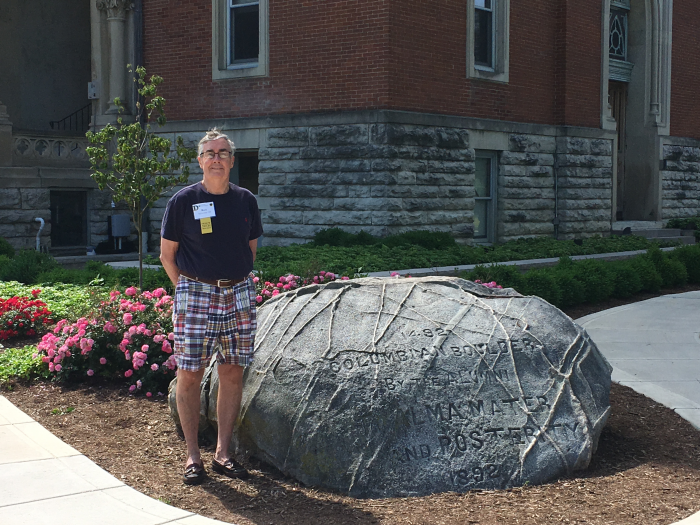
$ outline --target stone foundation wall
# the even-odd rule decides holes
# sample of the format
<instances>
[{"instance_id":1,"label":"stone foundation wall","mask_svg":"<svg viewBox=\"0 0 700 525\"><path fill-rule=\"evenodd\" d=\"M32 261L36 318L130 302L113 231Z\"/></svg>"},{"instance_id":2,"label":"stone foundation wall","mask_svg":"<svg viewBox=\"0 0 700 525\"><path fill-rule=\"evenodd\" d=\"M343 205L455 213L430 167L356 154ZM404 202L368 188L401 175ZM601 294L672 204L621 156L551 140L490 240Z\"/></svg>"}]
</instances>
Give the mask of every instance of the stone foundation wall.
<instances>
[{"instance_id":1,"label":"stone foundation wall","mask_svg":"<svg viewBox=\"0 0 700 525\"><path fill-rule=\"evenodd\" d=\"M419 229L451 232L462 244L473 240L475 150L494 153L498 159L496 204L497 242L536 236L583 237L609 234L611 229L613 178L613 133L594 129L549 126L401 112L376 111L281 117L272 119L238 119L221 122L208 121L169 123L167 133L173 139L180 134L188 145L195 146L205 130L217 124L235 141L238 150L259 152L259 205L262 211L265 234L261 245L284 245L307 242L321 229L336 227L352 232L364 231L379 236ZM160 227L165 205L176 189L161 198L150 211L150 249L158 249ZM196 163L191 165L190 184L201 179L201 171Z\"/></svg>"},{"instance_id":2,"label":"stone foundation wall","mask_svg":"<svg viewBox=\"0 0 700 525\"><path fill-rule=\"evenodd\" d=\"M555 164L558 180L559 238L568 239L610 234L612 217L613 141L604 139L593 139L567 136L557 138L557 148Z\"/></svg>"},{"instance_id":3,"label":"stone foundation wall","mask_svg":"<svg viewBox=\"0 0 700 525\"><path fill-rule=\"evenodd\" d=\"M16 250L25 249L34 249L36 245L36 236L40 228L40 222L34 218L42 218L46 222L40 238L40 243L45 246L50 243L51 217L49 206L49 191L44 189L26 188L5 188L0 190L0 236L6 239Z\"/></svg>"},{"instance_id":4,"label":"stone foundation wall","mask_svg":"<svg viewBox=\"0 0 700 525\"><path fill-rule=\"evenodd\" d=\"M464 243L473 236L474 151L469 148L469 132L463 129L387 124L355 124L334 126L273 128L267 130L266 146L259 151L260 197L266 201L263 216L266 245L282 245L310 240L321 228L338 227L351 232L363 230L373 235L382 236L409 230L424 229L449 232Z\"/></svg>"},{"instance_id":5,"label":"stone foundation wall","mask_svg":"<svg viewBox=\"0 0 700 525\"><path fill-rule=\"evenodd\" d=\"M661 172L662 186L662 218L666 220L676 218L683 218L700 216L700 146L696 147L676 145L664 145L662 151L662 164L663 168Z\"/></svg>"}]
</instances>

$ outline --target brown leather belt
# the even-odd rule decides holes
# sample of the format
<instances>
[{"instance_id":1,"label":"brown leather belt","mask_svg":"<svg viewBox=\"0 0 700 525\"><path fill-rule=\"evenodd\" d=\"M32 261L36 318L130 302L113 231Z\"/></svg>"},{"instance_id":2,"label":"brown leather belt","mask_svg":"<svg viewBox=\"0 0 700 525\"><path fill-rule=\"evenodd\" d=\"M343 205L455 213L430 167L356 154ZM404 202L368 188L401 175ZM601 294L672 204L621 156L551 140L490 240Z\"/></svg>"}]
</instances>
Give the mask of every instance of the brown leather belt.
<instances>
[{"instance_id":1,"label":"brown leather belt","mask_svg":"<svg viewBox=\"0 0 700 525\"><path fill-rule=\"evenodd\" d=\"M209 280L196 277L187 274L187 273L180 271L180 275L186 278L194 281L203 283L219 287L230 287L241 283L246 279L231 280L233 279L227 279Z\"/></svg>"}]
</instances>

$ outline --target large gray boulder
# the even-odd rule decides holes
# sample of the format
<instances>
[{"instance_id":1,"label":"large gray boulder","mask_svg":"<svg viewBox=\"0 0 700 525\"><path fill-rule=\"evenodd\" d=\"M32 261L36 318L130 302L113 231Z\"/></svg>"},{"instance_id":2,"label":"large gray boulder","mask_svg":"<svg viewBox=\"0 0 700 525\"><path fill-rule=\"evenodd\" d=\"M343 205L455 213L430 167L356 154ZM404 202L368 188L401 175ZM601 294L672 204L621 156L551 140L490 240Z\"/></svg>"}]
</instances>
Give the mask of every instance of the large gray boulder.
<instances>
[{"instance_id":1,"label":"large gray boulder","mask_svg":"<svg viewBox=\"0 0 700 525\"><path fill-rule=\"evenodd\" d=\"M500 489L529 483L538 484L588 466L610 411L609 399L611 368L584 330L559 310L538 297L524 297L511 290L491 290L462 279L446 277L398 279L369 278L308 287L280 295L260 308L255 360L246 375L241 420L234 439L239 451L255 456L306 484L336 490L356 497L386 497L479 489Z\"/></svg>"}]
</instances>

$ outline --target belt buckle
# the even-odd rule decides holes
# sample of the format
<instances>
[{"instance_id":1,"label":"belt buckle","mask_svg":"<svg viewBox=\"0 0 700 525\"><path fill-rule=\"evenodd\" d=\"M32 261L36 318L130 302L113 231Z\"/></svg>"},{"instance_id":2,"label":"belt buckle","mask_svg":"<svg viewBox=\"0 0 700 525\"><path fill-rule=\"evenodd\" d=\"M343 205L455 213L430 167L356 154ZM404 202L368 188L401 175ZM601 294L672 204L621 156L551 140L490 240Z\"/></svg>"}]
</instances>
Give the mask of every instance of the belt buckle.
<instances>
[{"instance_id":1,"label":"belt buckle","mask_svg":"<svg viewBox=\"0 0 700 525\"><path fill-rule=\"evenodd\" d=\"M229 279L218 279L216 282L218 287L228 286L227 285L223 285L220 283L224 282L228 283L233 282Z\"/></svg>"}]
</instances>

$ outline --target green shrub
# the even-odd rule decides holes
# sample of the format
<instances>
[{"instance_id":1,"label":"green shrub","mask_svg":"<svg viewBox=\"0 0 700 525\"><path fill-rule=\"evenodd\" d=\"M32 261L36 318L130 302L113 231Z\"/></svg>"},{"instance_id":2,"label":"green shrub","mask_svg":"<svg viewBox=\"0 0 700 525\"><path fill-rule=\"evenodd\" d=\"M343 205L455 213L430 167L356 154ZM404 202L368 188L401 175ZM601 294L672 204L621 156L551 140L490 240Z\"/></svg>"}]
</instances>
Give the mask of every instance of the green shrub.
<instances>
[{"instance_id":1,"label":"green shrub","mask_svg":"<svg viewBox=\"0 0 700 525\"><path fill-rule=\"evenodd\" d=\"M655 293L659 291L663 282L662 276L660 275L651 259L648 255L634 257L629 262L640 278L642 283L642 291Z\"/></svg>"},{"instance_id":2,"label":"green shrub","mask_svg":"<svg viewBox=\"0 0 700 525\"><path fill-rule=\"evenodd\" d=\"M690 245L678 248L669 254L670 259L676 259L683 263L686 269L689 283L700 283L700 245Z\"/></svg>"},{"instance_id":3,"label":"green shrub","mask_svg":"<svg viewBox=\"0 0 700 525\"><path fill-rule=\"evenodd\" d=\"M688 281L688 273L684 264L680 260L671 258L666 256L664 259L663 267L661 273L663 280L663 287L676 287L685 285Z\"/></svg>"},{"instance_id":4,"label":"green shrub","mask_svg":"<svg viewBox=\"0 0 700 525\"><path fill-rule=\"evenodd\" d=\"M43 364L40 357L34 357L37 351L36 346L26 346L22 348L9 348L4 350L0 350L0 385L5 383L14 378L28 380L34 377L41 377L46 378L50 376L47 368Z\"/></svg>"},{"instance_id":5,"label":"green shrub","mask_svg":"<svg viewBox=\"0 0 700 525\"><path fill-rule=\"evenodd\" d=\"M34 283L40 273L52 270L59 265L50 255L32 250L21 250L15 257L6 264L0 267L0 280L9 281L16 281L27 284Z\"/></svg>"},{"instance_id":6,"label":"green shrub","mask_svg":"<svg viewBox=\"0 0 700 525\"><path fill-rule=\"evenodd\" d=\"M13 246L4 238L0 236L0 255L7 256L11 260L15 255L15 250Z\"/></svg>"},{"instance_id":7,"label":"green shrub","mask_svg":"<svg viewBox=\"0 0 700 525\"><path fill-rule=\"evenodd\" d=\"M456 247L457 243L452 235L446 232L426 231L422 230L420 231L412 231L386 237L377 241L379 244L383 244L390 247L394 247L406 245L418 246L430 250L442 250Z\"/></svg>"},{"instance_id":8,"label":"green shrub","mask_svg":"<svg viewBox=\"0 0 700 525\"><path fill-rule=\"evenodd\" d=\"M609 262L609 267L614 276L614 287L613 296L619 298L627 298L643 290L643 282L634 265L627 261Z\"/></svg>"},{"instance_id":9,"label":"green shrub","mask_svg":"<svg viewBox=\"0 0 700 525\"><path fill-rule=\"evenodd\" d=\"M585 301L585 284L575 278L572 260L568 257L561 257L558 265L551 269L560 292L560 300L557 306L566 307L580 304Z\"/></svg>"},{"instance_id":10,"label":"green shrub","mask_svg":"<svg viewBox=\"0 0 700 525\"><path fill-rule=\"evenodd\" d=\"M560 305L561 291L554 276L554 272L547 268L545 269L530 270L524 275L523 280L522 289L517 291L525 295L533 295L541 298L554 305Z\"/></svg>"},{"instance_id":11,"label":"green shrub","mask_svg":"<svg viewBox=\"0 0 700 525\"><path fill-rule=\"evenodd\" d=\"M517 267L513 265L494 265L486 266L480 265L475 267L472 271L463 273L463 278L474 281L479 280L483 282L490 282L494 281L505 288L513 288L517 291L522 290L524 281L523 275Z\"/></svg>"},{"instance_id":12,"label":"green shrub","mask_svg":"<svg viewBox=\"0 0 700 525\"><path fill-rule=\"evenodd\" d=\"M573 268L573 272L574 278L580 281L584 287L585 302L592 303L603 302L611 297L615 288L615 276L609 268L607 263L603 261L590 259L574 263Z\"/></svg>"}]
</instances>

